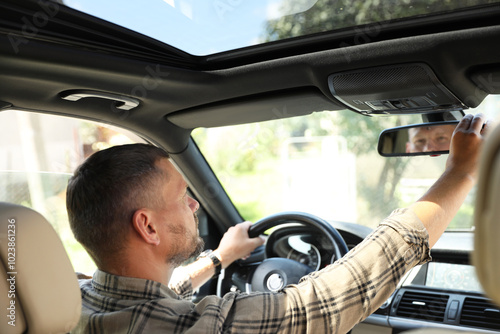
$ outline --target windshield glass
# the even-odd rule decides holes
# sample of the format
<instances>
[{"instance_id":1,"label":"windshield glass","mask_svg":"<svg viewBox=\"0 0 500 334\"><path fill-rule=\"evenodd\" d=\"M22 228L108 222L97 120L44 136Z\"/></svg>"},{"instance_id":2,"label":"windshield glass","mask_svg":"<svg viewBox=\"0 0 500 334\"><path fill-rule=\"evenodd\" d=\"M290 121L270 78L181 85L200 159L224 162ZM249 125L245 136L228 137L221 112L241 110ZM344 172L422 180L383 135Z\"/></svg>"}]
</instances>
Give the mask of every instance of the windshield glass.
<instances>
[{"instance_id":1,"label":"windshield glass","mask_svg":"<svg viewBox=\"0 0 500 334\"><path fill-rule=\"evenodd\" d=\"M214 0L157 0L153 1L83 0L63 0L64 4L73 8L127 28L161 41L193 55L206 55L288 38L302 36L364 25L370 25L355 32L361 43L377 34L387 23L404 18L428 15L499 2L500 0L459 0L450 1L434 0L394 0L390 1L356 0Z\"/></svg>"},{"instance_id":2,"label":"windshield glass","mask_svg":"<svg viewBox=\"0 0 500 334\"><path fill-rule=\"evenodd\" d=\"M424 194L444 170L447 155L436 157L423 156L415 157L386 158L379 156L376 149L379 134L384 128L422 122L420 115L381 117L365 117L351 111L321 112L306 116L250 124L194 130L193 137L244 219L255 221L267 215L283 211L305 211L329 220L349 222L374 227L395 208L408 206ZM453 230L471 229L473 208L474 191L473 190L449 227ZM468 111L474 113L481 111L494 120L500 107L500 97L490 96L476 110Z\"/></svg>"}]
</instances>

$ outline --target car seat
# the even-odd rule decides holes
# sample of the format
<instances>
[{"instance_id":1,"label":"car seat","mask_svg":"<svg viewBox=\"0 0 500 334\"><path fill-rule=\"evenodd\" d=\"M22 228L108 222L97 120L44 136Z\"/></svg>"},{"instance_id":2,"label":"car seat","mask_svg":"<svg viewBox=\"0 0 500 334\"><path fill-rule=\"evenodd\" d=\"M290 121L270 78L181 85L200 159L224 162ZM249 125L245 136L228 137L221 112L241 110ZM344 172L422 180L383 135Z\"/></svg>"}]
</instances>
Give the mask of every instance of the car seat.
<instances>
[{"instance_id":1,"label":"car seat","mask_svg":"<svg viewBox=\"0 0 500 334\"><path fill-rule=\"evenodd\" d=\"M4 268L0 268L0 333L66 333L76 326L81 312L81 297L77 278L61 241L52 227L43 216L31 209L22 206L0 202L0 265Z\"/></svg>"}]
</instances>

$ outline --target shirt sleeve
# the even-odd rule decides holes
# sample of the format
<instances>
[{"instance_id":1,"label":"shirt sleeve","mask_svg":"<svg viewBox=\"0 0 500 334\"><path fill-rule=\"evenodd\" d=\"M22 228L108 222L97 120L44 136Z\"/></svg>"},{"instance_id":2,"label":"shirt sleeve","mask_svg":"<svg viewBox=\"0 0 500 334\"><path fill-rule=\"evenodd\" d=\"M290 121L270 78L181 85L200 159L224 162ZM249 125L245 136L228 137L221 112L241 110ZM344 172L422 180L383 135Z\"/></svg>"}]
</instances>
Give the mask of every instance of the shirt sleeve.
<instances>
[{"instance_id":1,"label":"shirt sleeve","mask_svg":"<svg viewBox=\"0 0 500 334\"><path fill-rule=\"evenodd\" d=\"M426 229L413 211L409 209L398 209L382 222L377 229L362 242L341 259L324 269L304 277L298 285L287 287L283 292L286 296L287 307L282 326L284 332L299 333L313 332L343 333L347 332L356 324L362 321L382 305L393 292L404 274L416 265L424 263L430 260L429 237Z\"/></svg>"},{"instance_id":2,"label":"shirt sleeve","mask_svg":"<svg viewBox=\"0 0 500 334\"><path fill-rule=\"evenodd\" d=\"M190 332L254 334L260 333L346 333L355 325L367 317L383 304L395 289L403 275L414 266L430 260L427 231L415 214L409 209L398 209L386 218L373 233L341 259L320 271L312 273L304 278L296 285L287 286L281 293L255 293L249 294L229 293L221 299L211 295L196 304L191 314L197 314L196 320L189 324Z\"/></svg>"}]
</instances>

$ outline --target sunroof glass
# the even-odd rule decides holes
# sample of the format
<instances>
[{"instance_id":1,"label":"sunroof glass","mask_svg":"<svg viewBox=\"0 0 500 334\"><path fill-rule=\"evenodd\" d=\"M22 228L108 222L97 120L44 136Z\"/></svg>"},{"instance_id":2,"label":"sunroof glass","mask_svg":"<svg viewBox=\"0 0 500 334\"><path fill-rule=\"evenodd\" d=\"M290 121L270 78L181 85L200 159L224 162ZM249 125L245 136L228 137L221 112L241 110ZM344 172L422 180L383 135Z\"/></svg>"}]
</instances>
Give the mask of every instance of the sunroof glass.
<instances>
[{"instance_id":1,"label":"sunroof glass","mask_svg":"<svg viewBox=\"0 0 500 334\"><path fill-rule=\"evenodd\" d=\"M457 9L500 2L500 0L398 0L386 1L348 0L152 0L148 1L98 0L64 0L65 5L143 34L168 44L193 55L207 55L278 40L379 22L389 22L403 18L457 10Z\"/></svg>"}]
</instances>

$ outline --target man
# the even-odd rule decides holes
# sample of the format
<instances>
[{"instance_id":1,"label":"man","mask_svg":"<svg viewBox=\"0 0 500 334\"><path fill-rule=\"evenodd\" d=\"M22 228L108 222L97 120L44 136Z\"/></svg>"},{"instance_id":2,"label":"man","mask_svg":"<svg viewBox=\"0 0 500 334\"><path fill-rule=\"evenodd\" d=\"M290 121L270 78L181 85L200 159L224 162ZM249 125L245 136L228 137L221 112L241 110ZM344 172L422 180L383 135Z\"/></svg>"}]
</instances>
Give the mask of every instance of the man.
<instances>
[{"instance_id":1,"label":"man","mask_svg":"<svg viewBox=\"0 0 500 334\"><path fill-rule=\"evenodd\" d=\"M137 146L114 148L94 154L76 172L68 186L67 203L71 226L77 240L81 242L96 261L99 269L91 280L81 282L83 304L82 315L75 332L152 333L158 332L181 333L218 333L222 332L245 333L304 333L308 331L318 333L344 333L377 309L391 294L402 276L414 266L429 261L429 247L433 246L444 231L475 182L477 162L483 132L489 128L482 115L466 115L455 130L445 172L421 199L408 208L394 211L374 232L342 259L322 270L308 275L297 286L288 286L279 293L227 294L223 299L210 295L197 304L181 299L167 287L173 269L196 250L199 243L195 215L198 204L186 194L186 183L164 154L152 147L136 150ZM244 243L253 247L261 243L261 239L251 239L246 236ZM249 227L248 223L236 226L237 232L246 233ZM233 260L231 254L219 253L220 261ZM133 168L142 171L133 173L126 169ZM103 209L110 204L114 212Z\"/></svg>"},{"instance_id":2,"label":"man","mask_svg":"<svg viewBox=\"0 0 500 334\"><path fill-rule=\"evenodd\" d=\"M75 175L70 184L79 184L68 191L75 190L67 197L73 199L74 206L68 212L73 213L71 227L98 267L111 273L126 276L161 279L156 276L150 275L154 269L163 270L164 268L155 266L146 256L139 267L129 265L140 252L136 252L142 245L133 246L137 240L128 236L134 227L134 233L147 233L140 224L149 223L151 211L144 209L150 207L161 209L155 212L154 219L167 219L173 217L193 219L191 226L175 225L164 225L170 229L168 236L172 239L162 243L162 247L168 245L176 255L168 255L168 260L173 266L167 271L161 273L165 276L160 282L168 284L173 269L189 258L198 254L203 250L204 242L198 235L198 220L196 214L199 204L187 194L187 185L180 175L168 160L168 155L162 150L149 145L135 145L128 147L109 150L109 155L96 155L79 169L81 175ZM249 240L247 231L251 223L245 222L229 229L224 235L218 248L210 254L183 268L169 287L184 298L189 299L192 295L192 291L201 286L213 276L214 268L224 269L237 259L245 257L264 241L260 238ZM167 187L156 189L157 183L163 178L170 180ZM125 239L131 242L130 248L124 247ZM182 197L182 203L172 196ZM165 207L163 201L172 204ZM157 161L159 169L154 168ZM132 218L134 226L129 225ZM170 189L170 184L176 188ZM94 166L98 169L91 171ZM158 226L146 226L152 228Z\"/></svg>"},{"instance_id":3,"label":"man","mask_svg":"<svg viewBox=\"0 0 500 334\"><path fill-rule=\"evenodd\" d=\"M427 152L448 151L452 135L456 125L430 125L415 128L411 128L408 130L409 140L406 144L406 153Z\"/></svg>"}]
</instances>

